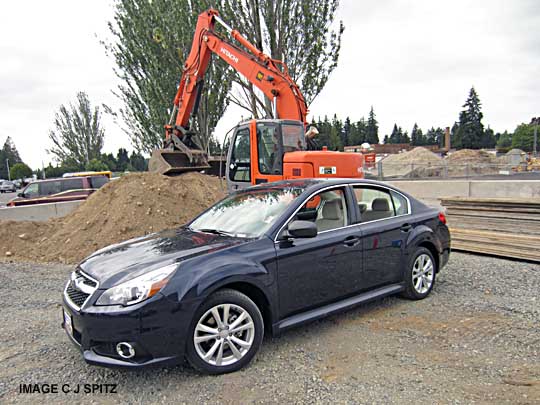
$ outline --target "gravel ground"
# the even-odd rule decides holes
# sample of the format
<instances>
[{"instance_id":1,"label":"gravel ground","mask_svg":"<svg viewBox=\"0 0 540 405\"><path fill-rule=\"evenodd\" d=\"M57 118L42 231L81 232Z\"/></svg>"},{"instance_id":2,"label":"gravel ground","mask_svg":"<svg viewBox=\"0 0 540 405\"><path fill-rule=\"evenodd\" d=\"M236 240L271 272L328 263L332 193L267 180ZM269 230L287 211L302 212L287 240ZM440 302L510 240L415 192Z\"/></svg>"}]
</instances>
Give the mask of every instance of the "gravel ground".
<instances>
[{"instance_id":1,"label":"gravel ground","mask_svg":"<svg viewBox=\"0 0 540 405\"><path fill-rule=\"evenodd\" d=\"M453 253L449 264L440 275L434 292L427 300L412 302L393 297L293 330L276 339L266 338L257 359L246 370L223 376L203 376L188 367L152 369L137 372L105 369L86 365L77 350L68 340L60 326L60 297L63 285L71 269L67 266L0 263L0 288L4 310L0 312L0 403L161 403L414 403L497 403L540 404L540 265ZM118 394L20 394L20 383L96 384L118 384Z\"/></svg>"}]
</instances>

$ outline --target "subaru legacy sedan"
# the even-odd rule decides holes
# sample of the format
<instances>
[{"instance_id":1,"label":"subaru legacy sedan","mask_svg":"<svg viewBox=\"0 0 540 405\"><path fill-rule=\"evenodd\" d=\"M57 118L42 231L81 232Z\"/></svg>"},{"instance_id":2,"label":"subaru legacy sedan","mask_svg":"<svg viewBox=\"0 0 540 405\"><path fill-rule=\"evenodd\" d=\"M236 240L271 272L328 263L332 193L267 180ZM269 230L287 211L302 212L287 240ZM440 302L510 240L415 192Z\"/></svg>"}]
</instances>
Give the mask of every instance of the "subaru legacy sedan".
<instances>
[{"instance_id":1,"label":"subaru legacy sedan","mask_svg":"<svg viewBox=\"0 0 540 405\"><path fill-rule=\"evenodd\" d=\"M207 210L183 227L134 239L99 250L79 264L66 284L63 296L62 326L88 363L103 366L140 368L151 365L172 365L187 359L198 371L214 374L233 372L247 365L259 349L266 331L275 336L288 329L381 297L398 294L413 300L424 299L432 291L438 271L447 263L450 251L450 238L444 215L391 186L374 181L343 179L304 179L258 185L230 195Z\"/></svg>"}]
</instances>

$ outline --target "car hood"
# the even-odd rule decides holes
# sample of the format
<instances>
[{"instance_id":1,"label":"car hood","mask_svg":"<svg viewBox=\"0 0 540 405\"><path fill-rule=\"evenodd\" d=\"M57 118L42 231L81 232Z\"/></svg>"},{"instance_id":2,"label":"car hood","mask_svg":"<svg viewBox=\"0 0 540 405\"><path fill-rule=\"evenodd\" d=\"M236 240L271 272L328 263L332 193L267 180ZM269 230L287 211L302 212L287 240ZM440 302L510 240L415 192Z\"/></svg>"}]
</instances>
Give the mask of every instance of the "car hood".
<instances>
[{"instance_id":1,"label":"car hood","mask_svg":"<svg viewBox=\"0 0 540 405\"><path fill-rule=\"evenodd\" d=\"M153 270L175 263L179 263L193 257L207 254L239 244L244 243L245 239L192 231L186 228L175 229L152 234L106 247L94 253L80 263L79 267L87 274L99 282L99 288L108 288Z\"/></svg>"}]
</instances>

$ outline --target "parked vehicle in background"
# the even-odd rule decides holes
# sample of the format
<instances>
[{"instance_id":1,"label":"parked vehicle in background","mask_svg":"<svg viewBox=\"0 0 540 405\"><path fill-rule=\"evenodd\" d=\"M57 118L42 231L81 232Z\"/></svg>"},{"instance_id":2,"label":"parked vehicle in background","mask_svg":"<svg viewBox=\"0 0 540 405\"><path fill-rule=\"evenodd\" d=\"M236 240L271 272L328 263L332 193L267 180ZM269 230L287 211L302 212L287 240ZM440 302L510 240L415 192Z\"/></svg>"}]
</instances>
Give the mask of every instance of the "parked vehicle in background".
<instances>
[{"instance_id":1,"label":"parked vehicle in background","mask_svg":"<svg viewBox=\"0 0 540 405\"><path fill-rule=\"evenodd\" d=\"M110 171L98 171L100 172L92 171L88 171L84 172L77 172L67 173L63 174L62 178L73 177L77 177L96 176L105 176L110 179L112 178L112 172Z\"/></svg>"},{"instance_id":2,"label":"parked vehicle in background","mask_svg":"<svg viewBox=\"0 0 540 405\"><path fill-rule=\"evenodd\" d=\"M23 187L23 180L19 179L15 179L17 180L13 180L13 182L17 189L19 189Z\"/></svg>"},{"instance_id":3,"label":"parked vehicle in background","mask_svg":"<svg viewBox=\"0 0 540 405\"><path fill-rule=\"evenodd\" d=\"M266 329L275 336L294 326L332 314L371 300L398 293L412 300L423 299L430 294L439 271L447 263L450 252L450 236L444 215L391 186L377 182L353 179L300 179L266 184L245 189L222 200L183 227L145 236L101 249L81 262L72 274L65 287L63 299L63 327L88 363L105 366L137 368L152 365L167 365L180 362L186 357L195 368L207 373L216 374L236 371L248 364L258 350Z\"/></svg>"},{"instance_id":4,"label":"parked vehicle in background","mask_svg":"<svg viewBox=\"0 0 540 405\"><path fill-rule=\"evenodd\" d=\"M6 193L15 192L16 190L16 188L15 183L7 180L3 180L1 181L0 182L0 193Z\"/></svg>"},{"instance_id":5,"label":"parked vehicle in background","mask_svg":"<svg viewBox=\"0 0 540 405\"><path fill-rule=\"evenodd\" d=\"M9 206L17 206L46 203L61 202L79 200L84 200L95 191L100 188L108 182L109 178L105 176L88 176L84 177L60 178L37 181L33 182L26 186L18 196L7 204Z\"/></svg>"}]
</instances>

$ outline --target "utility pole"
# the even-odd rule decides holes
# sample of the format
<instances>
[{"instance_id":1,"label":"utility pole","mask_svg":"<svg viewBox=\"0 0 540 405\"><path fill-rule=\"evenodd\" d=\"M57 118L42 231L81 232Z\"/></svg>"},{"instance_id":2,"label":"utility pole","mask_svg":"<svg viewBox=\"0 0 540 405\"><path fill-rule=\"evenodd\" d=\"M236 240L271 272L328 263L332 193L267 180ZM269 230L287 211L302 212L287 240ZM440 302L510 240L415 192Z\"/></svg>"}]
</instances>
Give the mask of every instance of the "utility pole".
<instances>
[{"instance_id":1,"label":"utility pole","mask_svg":"<svg viewBox=\"0 0 540 405\"><path fill-rule=\"evenodd\" d=\"M533 156L536 157L537 157L537 138L538 126L540 121L540 117L538 117L532 120L535 125L534 132L533 151Z\"/></svg>"},{"instance_id":2,"label":"utility pole","mask_svg":"<svg viewBox=\"0 0 540 405\"><path fill-rule=\"evenodd\" d=\"M8 175L8 180L11 181L10 171L9 164L9 160L10 159L6 158L6 163Z\"/></svg>"}]
</instances>

